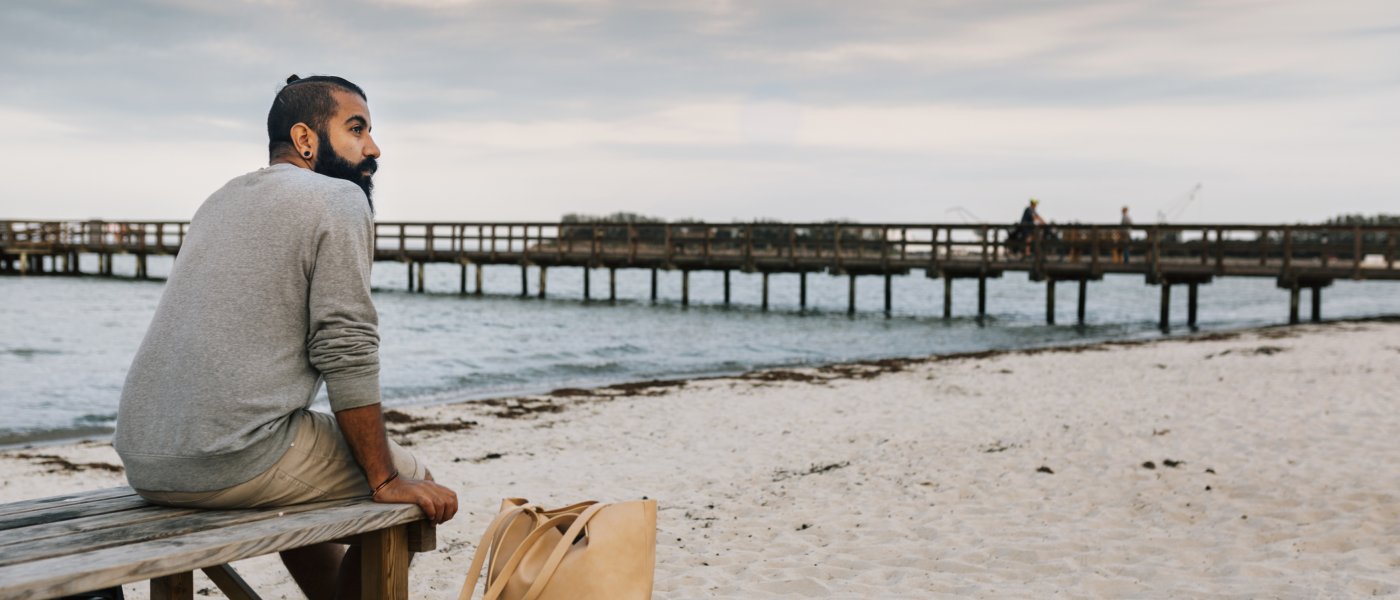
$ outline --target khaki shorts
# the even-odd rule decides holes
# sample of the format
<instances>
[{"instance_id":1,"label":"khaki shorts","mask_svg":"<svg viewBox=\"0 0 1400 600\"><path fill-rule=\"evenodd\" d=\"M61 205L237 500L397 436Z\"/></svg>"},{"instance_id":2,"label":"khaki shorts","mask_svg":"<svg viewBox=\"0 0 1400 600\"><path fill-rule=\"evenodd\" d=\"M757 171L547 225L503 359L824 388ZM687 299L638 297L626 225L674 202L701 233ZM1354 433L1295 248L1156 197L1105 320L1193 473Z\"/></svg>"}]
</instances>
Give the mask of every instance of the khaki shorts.
<instances>
[{"instance_id":1,"label":"khaki shorts","mask_svg":"<svg viewBox=\"0 0 1400 600\"><path fill-rule=\"evenodd\" d=\"M293 416L294 440L281 459L266 472L244 483L211 492L162 492L137 490L138 494L150 502L170 506L218 509L271 507L366 496L372 492L362 470L354 458L333 416L303 409ZM426 466L391 439L389 445L393 463L403 477L422 479L427 475Z\"/></svg>"}]
</instances>

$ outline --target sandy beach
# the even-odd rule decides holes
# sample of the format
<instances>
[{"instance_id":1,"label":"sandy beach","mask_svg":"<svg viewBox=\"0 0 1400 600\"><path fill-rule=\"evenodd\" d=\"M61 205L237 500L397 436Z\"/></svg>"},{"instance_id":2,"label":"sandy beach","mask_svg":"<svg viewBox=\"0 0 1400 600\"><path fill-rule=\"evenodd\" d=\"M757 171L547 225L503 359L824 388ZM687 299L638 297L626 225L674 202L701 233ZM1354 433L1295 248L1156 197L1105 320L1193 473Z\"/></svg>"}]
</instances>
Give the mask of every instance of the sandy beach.
<instances>
[{"instance_id":1,"label":"sandy beach","mask_svg":"<svg viewBox=\"0 0 1400 600\"><path fill-rule=\"evenodd\" d=\"M1400 323L1371 321L1278 328L1157 341L764 371L737 377L555 391L552 395L397 410L390 413L392 434L427 460L438 479L459 492L462 512L439 530L439 550L416 559L411 584L414 598L454 598L476 540L504 496L523 496L544 504L651 497L660 501L656 598L830 597L834 598L1103 597L1332 598L1400 595L1400 340ZM126 483L109 443L91 442L0 452L0 502ZM266 599L301 596L275 557L235 564ZM223 597L198 573L195 588L208 597ZM146 598L145 587L132 585L128 598Z\"/></svg>"}]
</instances>

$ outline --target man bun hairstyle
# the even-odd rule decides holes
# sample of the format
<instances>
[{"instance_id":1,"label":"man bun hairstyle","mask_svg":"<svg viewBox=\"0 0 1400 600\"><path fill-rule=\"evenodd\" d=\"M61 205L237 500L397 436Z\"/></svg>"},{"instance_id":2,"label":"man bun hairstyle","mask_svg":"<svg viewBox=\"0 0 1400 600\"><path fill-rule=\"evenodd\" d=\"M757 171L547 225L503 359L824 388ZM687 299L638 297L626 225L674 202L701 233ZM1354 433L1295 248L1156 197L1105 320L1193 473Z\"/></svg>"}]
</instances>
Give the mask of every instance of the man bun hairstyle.
<instances>
[{"instance_id":1,"label":"man bun hairstyle","mask_svg":"<svg viewBox=\"0 0 1400 600\"><path fill-rule=\"evenodd\" d=\"M304 123L324 138L327 122L339 107L332 93L337 90L355 94L368 101L364 91L357 85L341 77L320 75L302 78L293 73L286 80L286 85L278 91L268 115L267 124L269 143L269 158L275 158L282 154L295 152L290 130L296 123Z\"/></svg>"}]
</instances>

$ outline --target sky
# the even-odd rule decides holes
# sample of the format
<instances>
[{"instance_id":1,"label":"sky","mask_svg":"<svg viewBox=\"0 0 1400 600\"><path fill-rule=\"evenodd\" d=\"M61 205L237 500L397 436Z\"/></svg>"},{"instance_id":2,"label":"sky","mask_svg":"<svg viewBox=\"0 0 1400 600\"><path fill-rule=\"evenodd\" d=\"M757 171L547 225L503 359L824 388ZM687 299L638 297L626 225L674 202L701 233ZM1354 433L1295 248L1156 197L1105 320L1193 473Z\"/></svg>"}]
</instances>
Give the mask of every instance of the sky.
<instances>
[{"instance_id":1,"label":"sky","mask_svg":"<svg viewBox=\"0 0 1400 600\"><path fill-rule=\"evenodd\" d=\"M1010 222L1033 196L1051 222L1116 222L1124 204L1138 222L1307 222L1345 213L1400 213L1400 3L1390 0L1067 0L756 0L345 0L6 0L0 8L0 218L187 220L210 193L235 176L266 166L266 113L287 75L340 74L365 88L382 157L374 195L379 221L553 221L565 213L636 212L669 219L903 222Z\"/></svg>"}]
</instances>

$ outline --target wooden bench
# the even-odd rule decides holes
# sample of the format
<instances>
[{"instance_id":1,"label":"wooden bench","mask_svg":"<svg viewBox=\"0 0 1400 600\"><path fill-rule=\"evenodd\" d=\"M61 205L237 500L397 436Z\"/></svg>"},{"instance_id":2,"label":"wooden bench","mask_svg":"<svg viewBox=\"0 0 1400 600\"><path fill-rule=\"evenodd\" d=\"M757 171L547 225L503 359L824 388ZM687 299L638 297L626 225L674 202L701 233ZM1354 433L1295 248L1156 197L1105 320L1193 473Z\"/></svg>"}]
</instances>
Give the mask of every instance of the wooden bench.
<instances>
[{"instance_id":1,"label":"wooden bench","mask_svg":"<svg viewBox=\"0 0 1400 600\"><path fill-rule=\"evenodd\" d=\"M210 510L161 507L147 503L126 486L0 505L0 597L9 600L50 598L150 579L152 600L192 599L194 570L202 570L232 600L259 598L228 564L232 562L327 541L362 544L362 598L406 600L409 553L435 549L435 530L416 505L373 503L366 499L343 500L267 509Z\"/></svg>"}]
</instances>

